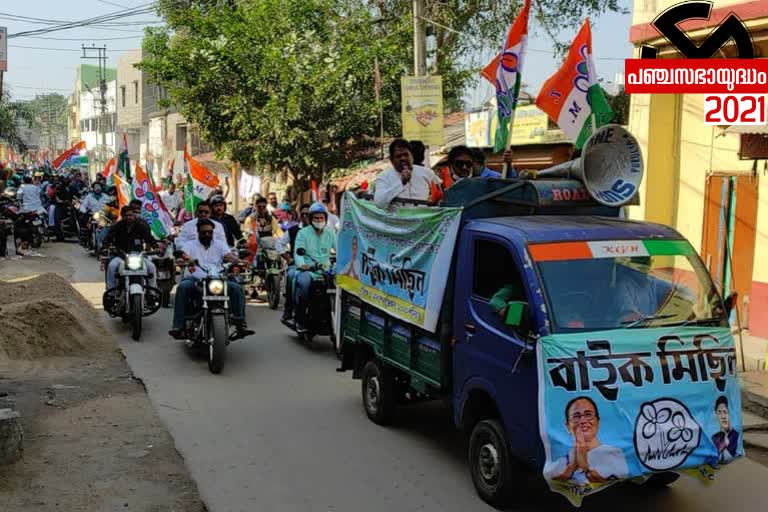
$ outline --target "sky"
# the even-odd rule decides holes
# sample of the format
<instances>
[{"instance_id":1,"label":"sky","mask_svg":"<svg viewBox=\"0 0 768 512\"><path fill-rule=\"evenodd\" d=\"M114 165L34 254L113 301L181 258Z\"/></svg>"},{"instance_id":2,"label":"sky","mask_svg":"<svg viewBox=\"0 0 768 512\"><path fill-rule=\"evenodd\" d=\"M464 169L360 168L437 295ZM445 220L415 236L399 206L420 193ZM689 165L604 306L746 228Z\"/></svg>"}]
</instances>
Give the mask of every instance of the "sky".
<instances>
[{"instance_id":1,"label":"sky","mask_svg":"<svg viewBox=\"0 0 768 512\"><path fill-rule=\"evenodd\" d=\"M120 51L139 48L142 35L140 25L101 28L79 28L55 32L38 36L48 38L65 38L74 40L58 40L23 37L9 39L8 53L9 69L4 77L15 99L29 99L40 93L55 92L67 95L73 90L76 67L83 62L96 63L82 60L81 45L108 46L108 66L115 67ZM24 23L3 19L4 14L56 20L79 20L118 11L127 8L148 5L152 0L33 0L15 1L5 0L0 3L0 26L6 26L10 35L47 26L36 22ZM613 81L616 73L623 72L623 59L632 56L632 46L628 41L631 14L612 14L593 19L593 50L597 74L606 81ZM529 31L528 55L524 62L523 81L529 85L529 92L536 94L546 78L556 70L559 63L551 52L552 41L532 22ZM492 96L494 90L484 81L480 81L476 88L465 96L470 105L478 105ZM125 19L132 21L160 21L154 15L145 14ZM556 34L561 43L569 41L577 31L576 30ZM489 44L487 60L499 49ZM631 9L631 0L619 0L623 8ZM499 46L504 37L507 27L502 27L499 34ZM20 48L20 46L43 48L47 49Z\"/></svg>"}]
</instances>

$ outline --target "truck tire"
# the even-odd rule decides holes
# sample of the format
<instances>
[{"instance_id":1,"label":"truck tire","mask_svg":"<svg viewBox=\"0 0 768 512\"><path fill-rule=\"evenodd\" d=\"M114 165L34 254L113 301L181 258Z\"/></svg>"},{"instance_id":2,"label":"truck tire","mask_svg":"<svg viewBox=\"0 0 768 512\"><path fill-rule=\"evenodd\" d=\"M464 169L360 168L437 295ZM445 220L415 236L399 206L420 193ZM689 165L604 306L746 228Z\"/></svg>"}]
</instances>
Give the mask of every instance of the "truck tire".
<instances>
[{"instance_id":1,"label":"truck tire","mask_svg":"<svg viewBox=\"0 0 768 512\"><path fill-rule=\"evenodd\" d=\"M659 489L667 487L679 479L679 475L671 472L664 472L662 473L656 473L650 476L646 481L644 485L651 488Z\"/></svg>"},{"instance_id":2,"label":"truck tire","mask_svg":"<svg viewBox=\"0 0 768 512\"><path fill-rule=\"evenodd\" d=\"M380 362L376 361L368 361L364 367L362 373L362 398L365 411L369 419L375 423L381 425L386 425L391 423L395 410L395 397L393 380L390 372L386 370Z\"/></svg>"},{"instance_id":3,"label":"truck tire","mask_svg":"<svg viewBox=\"0 0 768 512\"><path fill-rule=\"evenodd\" d=\"M498 420L484 420L477 423L471 433L469 447L469 463L472 480L478 495L487 503L495 507L502 507L509 504L513 495L512 489L515 478L512 460L509 453L503 427Z\"/></svg>"}]
</instances>

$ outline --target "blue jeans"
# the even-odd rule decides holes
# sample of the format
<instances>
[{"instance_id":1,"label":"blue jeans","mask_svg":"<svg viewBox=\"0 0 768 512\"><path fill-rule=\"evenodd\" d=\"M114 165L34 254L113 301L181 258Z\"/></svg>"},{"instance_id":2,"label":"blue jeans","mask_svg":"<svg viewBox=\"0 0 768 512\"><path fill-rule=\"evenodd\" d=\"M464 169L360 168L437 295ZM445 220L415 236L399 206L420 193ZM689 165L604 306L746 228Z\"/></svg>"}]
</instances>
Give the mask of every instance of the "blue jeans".
<instances>
[{"instance_id":1,"label":"blue jeans","mask_svg":"<svg viewBox=\"0 0 768 512\"><path fill-rule=\"evenodd\" d=\"M306 318L307 301L310 295L311 287L315 277L313 273L308 271L301 271L297 269L295 276L294 287L293 291L294 295L295 317L297 325L304 325Z\"/></svg>"},{"instance_id":2,"label":"blue jeans","mask_svg":"<svg viewBox=\"0 0 768 512\"><path fill-rule=\"evenodd\" d=\"M294 306L294 281L299 271L297 269L294 264L287 267L286 271L285 294L284 317L292 317Z\"/></svg>"},{"instance_id":3,"label":"blue jeans","mask_svg":"<svg viewBox=\"0 0 768 512\"><path fill-rule=\"evenodd\" d=\"M200 294L197 288L197 280L191 277L187 277L179 282L176 291L174 306L173 323L173 329L185 329L185 321L192 309L194 298ZM243 288L238 284L228 280L228 291L230 310L230 317L235 320L245 320L245 294Z\"/></svg>"}]
</instances>

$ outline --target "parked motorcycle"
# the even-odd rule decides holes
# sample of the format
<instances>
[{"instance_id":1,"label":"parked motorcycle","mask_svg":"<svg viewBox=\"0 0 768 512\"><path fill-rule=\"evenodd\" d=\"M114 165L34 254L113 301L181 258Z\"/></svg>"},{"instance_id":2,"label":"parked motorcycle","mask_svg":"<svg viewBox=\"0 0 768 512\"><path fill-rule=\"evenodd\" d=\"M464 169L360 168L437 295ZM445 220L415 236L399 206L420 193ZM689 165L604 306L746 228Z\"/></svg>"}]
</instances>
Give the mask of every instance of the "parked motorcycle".
<instances>
[{"instance_id":1,"label":"parked motorcycle","mask_svg":"<svg viewBox=\"0 0 768 512\"><path fill-rule=\"evenodd\" d=\"M211 373L218 374L222 371L226 360L226 352L231 336L231 326L229 320L229 300L227 275L231 269L231 265L225 265L220 269L208 269L194 261L187 264L193 265L202 270L206 273L206 277L196 282L199 292L196 296L193 306L194 315L186 321L185 330L187 337L186 345L192 349L208 347L208 365ZM181 251L177 251L174 255L178 258L182 257Z\"/></svg>"},{"instance_id":2,"label":"parked motorcycle","mask_svg":"<svg viewBox=\"0 0 768 512\"><path fill-rule=\"evenodd\" d=\"M148 272L144 260L145 253L133 252L122 256L123 260L119 266L118 273L117 287L105 291L103 295L103 308L112 317L121 317L125 323L131 322L132 338L136 341L140 341L143 317L151 315L158 311L161 305L161 292L156 288L149 286ZM111 258L110 251L107 251L106 260L107 265Z\"/></svg>"},{"instance_id":3,"label":"parked motorcycle","mask_svg":"<svg viewBox=\"0 0 768 512\"><path fill-rule=\"evenodd\" d=\"M332 252L330 269L322 270L318 262L308 255L303 248L298 248L295 254L310 258L315 264L309 271L323 271L322 279L313 281L308 299L305 304L306 310L304 318L306 331L302 333L297 332L295 323L287 323L288 327L295 331L305 344L309 345L316 336L328 336L338 351L334 329L334 311L336 291L335 280L335 254Z\"/></svg>"}]
</instances>

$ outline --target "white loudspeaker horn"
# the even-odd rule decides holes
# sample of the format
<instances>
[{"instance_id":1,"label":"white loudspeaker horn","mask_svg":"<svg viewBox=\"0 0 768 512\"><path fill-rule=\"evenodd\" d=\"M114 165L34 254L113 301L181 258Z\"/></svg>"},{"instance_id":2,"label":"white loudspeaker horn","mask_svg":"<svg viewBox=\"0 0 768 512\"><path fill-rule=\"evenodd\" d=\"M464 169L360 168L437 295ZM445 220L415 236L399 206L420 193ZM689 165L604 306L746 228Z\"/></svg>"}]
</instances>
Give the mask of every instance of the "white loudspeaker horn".
<instances>
[{"instance_id":1,"label":"white loudspeaker horn","mask_svg":"<svg viewBox=\"0 0 768 512\"><path fill-rule=\"evenodd\" d=\"M621 126L610 124L599 128L584 144L581 157L537 172L537 176L552 176L574 178L581 181L592 198L602 205L616 207L624 205L634 197L641 183L644 171L644 166L639 144L633 135Z\"/></svg>"}]
</instances>

